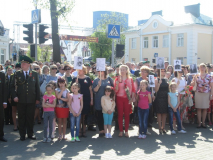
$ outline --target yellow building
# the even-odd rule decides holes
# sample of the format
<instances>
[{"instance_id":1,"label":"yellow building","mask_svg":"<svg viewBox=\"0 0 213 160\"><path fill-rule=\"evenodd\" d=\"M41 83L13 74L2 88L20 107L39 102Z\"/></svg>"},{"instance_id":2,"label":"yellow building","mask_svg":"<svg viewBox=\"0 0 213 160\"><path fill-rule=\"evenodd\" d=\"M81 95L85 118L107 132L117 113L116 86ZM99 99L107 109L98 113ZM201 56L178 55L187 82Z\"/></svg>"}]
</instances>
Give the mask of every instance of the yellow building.
<instances>
[{"instance_id":1,"label":"yellow building","mask_svg":"<svg viewBox=\"0 0 213 160\"><path fill-rule=\"evenodd\" d=\"M185 12L178 15L180 16L173 21L168 21L164 19L161 15L154 13L148 20L144 20L144 23L137 26L122 33L126 35L125 44L125 62L137 62L141 61L148 60L152 63L153 59L155 59L154 55L157 55L159 57L164 57L167 62L168 60L171 65L175 59L180 59L183 65L190 64L198 64L202 62L207 63L213 63L213 31L212 18L200 14L200 4L196 4L198 5L185 6ZM162 11L159 13L162 14Z\"/></svg>"}]
</instances>

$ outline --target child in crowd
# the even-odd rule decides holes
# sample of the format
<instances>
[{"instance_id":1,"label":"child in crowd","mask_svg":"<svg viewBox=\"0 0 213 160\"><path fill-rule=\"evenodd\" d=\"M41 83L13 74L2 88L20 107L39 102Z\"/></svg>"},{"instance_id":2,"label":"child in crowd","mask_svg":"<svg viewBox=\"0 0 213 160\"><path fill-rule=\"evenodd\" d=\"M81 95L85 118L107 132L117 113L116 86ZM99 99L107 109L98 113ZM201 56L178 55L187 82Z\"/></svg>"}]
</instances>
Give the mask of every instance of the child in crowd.
<instances>
[{"instance_id":1,"label":"child in crowd","mask_svg":"<svg viewBox=\"0 0 213 160\"><path fill-rule=\"evenodd\" d=\"M179 107L180 102L180 98L177 91L176 92L177 88L177 84L174 82L172 82L169 87L170 88L170 92L168 94L168 102L169 106L168 106L170 121L170 126L171 134L176 134L176 133L173 128L173 114L175 115L178 127L178 132L181 133L186 133L186 131L182 130L181 123L180 115L178 105Z\"/></svg>"},{"instance_id":2,"label":"child in crowd","mask_svg":"<svg viewBox=\"0 0 213 160\"><path fill-rule=\"evenodd\" d=\"M71 142L76 142L74 141L80 142L79 135L80 124L81 116L81 112L83 108L83 95L81 94L79 94L80 88L80 84L78 83L73 83L71 89L73 93L71 95L70 93L70 98L68 104L70 112L70 121L71 137ZM74 129L76 125L76 133L74 137Z\"/></svg>"},{"instance_id":3,"label":"child in crowd","mask_svg":"<svg viewBox=\"0 0 213 160\"><path fill-rule=\"evenodd\" d=\"M146 88L148 87L148 81L144 80L143 79L140 83L140 88L138 92L137 93L138 110L139 124L139 137L137 138L142 139L142 138L145 139L146 137L146 135L148 123L149 109L149 105L152 101L150 92L148 92Z\"/></svg>"},{"instance_id":4,"label":"child in crowd","mask_svg":"<svg viewBox=\"0 0 213 160\"><path fill-rule=\"evenodd\" d=\"M57 102L56 109L56 114L58 121L58 125L59 135L58 139L61 140L63 139L66 140L65 133L66 135L67 119L69 116L69 109L67 103L69 100L69 90L66 88L67 86L66 82L64 78L59 78L57 82L57 87L55 91L56 91ZM63 128L62 126L63 124Z\"/></svg>"},{"instance_id":5,"label":"child in crowd","mask_svg":"<svg viewBox=\"0 0 213 160\"><path fill-rule=\"evenodd\" d=\"M112 138L111 131L111 125L113 117L113 113L115 108L114 93L113 87L109 86L106 86L105 90L105 94L106 95L102 96L101 101L102 110L104 121L104 126L105 138ZM108 129L108 134L107 132Z\"/></svg>"},{"instance_id":6,"label":"child in crowd","mask_svg":"<svg viewBox=\"0 0 213 160\"><path fill-rule=\"evenodd\" d=\"M52 126L53 124L52 129L52 136L51 137L52 139L55 138L55 134L56 120L55 116L54 115ZM57 82L55 81L49 81L48 85L49 84L52 85L53 89L52 93L55 97L56 95L55 94L55 90L57 86ZM48 123L47 134L49 134L49 125ZM44 95L47 95L47 92L45 92Z\"/></svg>"},{"instance_id":7,"label":"child in crowd","mask_svg":"<svg viewBox=\"0 0 213 160\"><path fill-rule=\"evenodd\" d=\"M49 84L46 86L46 90L47 94L43 96L43 100L42 105L44 113L44 137L43 142L51 142L51 139L53 127L52 128L53 124L53 120L55 116L54 109L56 105L56 97L52 94L53 90L53 86ZM48 125L49 123L49 133L47 136L47 131Z\"/></svg>"}]
</instances>

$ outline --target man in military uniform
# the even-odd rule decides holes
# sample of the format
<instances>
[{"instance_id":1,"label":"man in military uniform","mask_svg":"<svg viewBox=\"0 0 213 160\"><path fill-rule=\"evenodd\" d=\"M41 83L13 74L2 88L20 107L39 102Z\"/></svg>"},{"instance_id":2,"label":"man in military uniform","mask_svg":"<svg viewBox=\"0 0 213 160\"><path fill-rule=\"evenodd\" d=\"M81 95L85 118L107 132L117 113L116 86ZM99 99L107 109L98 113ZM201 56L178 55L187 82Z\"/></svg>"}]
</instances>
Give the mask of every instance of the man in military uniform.
<instances>
[{"instance_id":1,"label":"man in military uniform","mask_svg":"<svg viewBox=\"0 0 213 160\"><path fill-rule=\"evenodd\" d=\"M0 72L0 141L7 142L7 141L4 137L4 133L3 129L4 125L4 108L7 108L7 85L5 85L5 75L1 70Z\"/></svg>"},{"instance_id":2,"label":"man in military uniform","mask_svg":"<svg viewBox=\"0 0 213 160\"><path fill-rule=\"evenodd\" d=\"M176 61L175 68L175 69L180 70L181 68L181 64L180 66L179 61Z\"/></svg>"},{"instance_id":3,"label":"man in military uniform","mask_svg":"<svg viewBox=\"0 0 213 160\"><path fill-rule=\"evenodd\" d=\"M40 89L38 76L37 72L30 70L30 63L32 63L32 60L28 57L24 55L23 54L20 58L21 66L21 70L14 73L13 80L12 78L11 85L11 93L12 97L14 100L14 102L17 102L18 114L19 130L20 136L20 140L23 141L25 140L26 130L27 132L28 138L35 140L36 138L33 132L34 120L35 104L39 104L40 96Z\"/></svg>"},{"instance_id":4,"label":"man in military uniform","mask_svg":"<svg viewBox=\"0 0 213 160\"><path fill-rule=\"evenodd\" d=\"M158 58L157 67L157 69L164 69L165 68L164 64L164 60L162 58Z\"/></svg>"}]
</instances>

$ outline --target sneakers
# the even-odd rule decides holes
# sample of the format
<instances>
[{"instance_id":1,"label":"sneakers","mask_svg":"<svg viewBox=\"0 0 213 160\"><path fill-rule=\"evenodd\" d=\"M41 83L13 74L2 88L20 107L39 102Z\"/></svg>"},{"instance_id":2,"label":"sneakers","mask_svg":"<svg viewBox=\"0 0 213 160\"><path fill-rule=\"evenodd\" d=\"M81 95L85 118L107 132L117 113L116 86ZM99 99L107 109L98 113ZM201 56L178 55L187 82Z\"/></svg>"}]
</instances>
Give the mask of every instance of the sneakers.
<instances>
[{"instance_id":1,"label":"sneakers","mask_svg":"<svg viewBox=\"0 0 213 160\"><path fill-rule=\"evenodd\" d=\"M105 138L109 138L108 135L108 133L105 133Z\"/></svg>"},{"instance_id":2,"label":"sneakers","mask_svg":"<svg viewBox=\"0 0 213 160\"><path fill-rule=\"evenodd\" d=\"M141 137L143 139L147 138L145 137L147 136L143 134Z\"/></svg>"},{"instance_id":3,"label":"sneakers","mask_svg":"<svg viewBox=\"0 0 213 160\"><path fill-rule=\"evenodd\" d=\"M183 130L179 130L181 131L178 131L178 133L183 133L183 134L187 133L187 132Z\"/></svg>"},{"instance_id":4,"label":"sneakers","mask_svg":"<svg viewBox=\"0 0 213 160\"><path fill-rule=\"evenodd\" d=\"M108 138L112 138L112 136L109 132L108 134Z\"/></svg>"},{"instance_id":5,"label":"sneakers","mask_svg":"<svg viewBox=\"0 0 213 160\"><path fill-rule=\"evenodd\" d=\"M177 134L176 133L175 130L172 130L171 133L173 135Z\"/></svg>"},{"instance_id":6,"label":"sneakers","mask_svg":"<svg viewBox=\"0 0 213 160\"><path fill-rule=\"evenodd\" d=\"M79 137L76 137L76 141L79 142L80 142L80 141Z\"/></svg>"},{"instance_id":7,"label":"sneakers","mask_svg":"<svg viewBox=\"0 0 213 160\"><path fill-rule=\"evenodd\" d=\"M75 142L75 138L73 137L72 136L71 142L74 143Z\"/></svg>"},{"instance_id":8,"label":"sneakers","mask_svg":"<svg viewBox=\"0 0 213 160\"><path fill-rule=\"evenodd\" d=\"M140 134L139 133L138 139L142 139L142 135Z\"/></svg>"},{"instance_id":9,"label":"sneakers","mask_svg":"<svg viewBox=\"0 0 213 160\"><path fill-rule=\"evenodd\" d=\"M47 138L43 138L43 143L46 143L47 142Z\"/></svg>"},{"instance_id":10,"label":"sneakers","mask_svg":"<svg viewBox=\"0 0 213 160\"><path fill-rule=\"evenodd\" d=\"M146 134L149 135L151 135L151 133L147 130Z\"/></svg>"},{"instance_id":11,"label":"sneakers","mask_svg":"<svg viewBox=\"0 0 213 160\"><path fill-rule=\"evenodd\" d=\"M47 138L47 141L48 143L52 141L52 139L51 138Z\"/></svg>"}]
</instances>

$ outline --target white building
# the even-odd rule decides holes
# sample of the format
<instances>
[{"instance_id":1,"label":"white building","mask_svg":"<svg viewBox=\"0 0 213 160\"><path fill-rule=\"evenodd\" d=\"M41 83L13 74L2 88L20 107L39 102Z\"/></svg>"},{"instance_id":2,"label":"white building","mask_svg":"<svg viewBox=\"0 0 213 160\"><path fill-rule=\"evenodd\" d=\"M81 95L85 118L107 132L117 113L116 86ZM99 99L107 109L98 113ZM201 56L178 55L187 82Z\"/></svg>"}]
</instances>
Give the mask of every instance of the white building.
<instances>
[{"instance_id":1,"label":"white building","mask_svg":"<svg viewBox=\"0 0 213 160\"><path fill-rule=\"evenodd\" d=\"M9 29L5 29L0 19L0 63L2 66L5 62L5 61L9 59L9 43L10 39L9 34Z\"/></svg>"}]
</instances>

